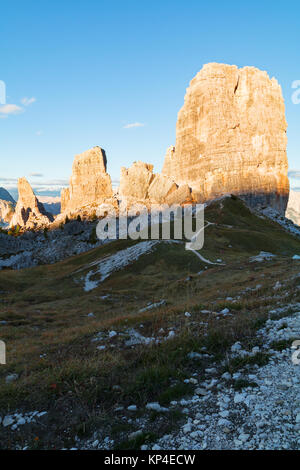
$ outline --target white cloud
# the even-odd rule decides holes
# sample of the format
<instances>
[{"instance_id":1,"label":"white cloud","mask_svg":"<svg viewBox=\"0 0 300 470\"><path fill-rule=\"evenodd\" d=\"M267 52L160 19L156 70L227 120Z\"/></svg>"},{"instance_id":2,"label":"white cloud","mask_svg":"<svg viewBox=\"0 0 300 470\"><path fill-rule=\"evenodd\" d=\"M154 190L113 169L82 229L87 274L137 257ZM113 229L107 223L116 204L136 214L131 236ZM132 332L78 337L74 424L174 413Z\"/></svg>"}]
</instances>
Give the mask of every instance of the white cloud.
<instances>
[{"instance_id":1,"label":"white cloud","mask_svg":"<svg viewBox=\"0 0 300 470\"><path fill-rule=\"evenodd\" d=\"M41 177L45 176L41 173L30 173L29 177L30 176L35 177Z\"/></svg>"},{"instance_id":2,"label":"white cloud","mask_svg":"<svg viewBox=\"0 0 300 470\"><path fill-rule=\"evenodd\" d=\"M19 113L23 112L23 108L18 106L19 105L11 104L6 104L1 106L0 107L0 114L5 115L19 114Z\"/></svg>"},{"instance_id":3,"label":"white cloud","mask_svg":"<svg viewBox=\"0 0 300 470\"><path fill-rule=\"evenodd\" d=\"M37 136L41 136L43 133L43 131L41 130L37 131L36 134Z\"/></svg>"},{"instance_id":4,"label":"white cloud","mask_svg":"<svg viewBox=\"0 0 300 470\"><path fill-rule=\"evenodd\" d=\"M145 125L144 123L134 122L136 123L131 123L127 124L124 126L122 127L125 129L135 128L140 127L144 127Z\"/></svg>"},{"instance_id":5,"label":"white cloud","mask_svg":"<svg viewBox=\"0 0 300 470\"><path fill-rule=\"evenodd\" d=\"M27 98L29 97L25 97L21 99L21 103L25 106L28 106L33 103L36 102L36 98L35 97Z\"/></svg>"}]
</instances>

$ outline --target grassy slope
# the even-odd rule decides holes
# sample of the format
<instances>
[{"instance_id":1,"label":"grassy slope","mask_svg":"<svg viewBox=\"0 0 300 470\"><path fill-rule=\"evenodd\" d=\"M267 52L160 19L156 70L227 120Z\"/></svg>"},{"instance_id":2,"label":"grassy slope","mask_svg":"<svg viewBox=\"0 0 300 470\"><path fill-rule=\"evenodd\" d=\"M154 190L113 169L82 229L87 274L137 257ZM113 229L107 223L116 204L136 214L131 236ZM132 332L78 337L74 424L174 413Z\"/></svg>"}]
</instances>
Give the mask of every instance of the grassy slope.
<instances>
[{"instance_id":1,"label":"grassy slope","mask_svg":"<svg viewBox=\"0 0 300 470\"><path fill-rule=\"evenodd\" d=\"M49 410L41 425L27 425L14 432L0 426L0 448L14 447L18 444L44 448L72 446L75 435L89 435L93 429L104 429L104 436L111 433L118 442L125 440L129 430L128 425L120 425L120 416L112 409L119 404L126 406L133 403L142 408L148 401L159 400L162 405L188 392L190 388L181 381L195 369L193 361L187 359L187 354L206 345L214 360L221 358L229 345L238 339L250 344L255 330L267 316L268 309L279 302L284 291L275 292L272 288L277 280L291 278L298 270L298 263L291 261L291 256L300 252L300 241L285 232L278 224L256 217L238 200L230 198L210 205L204 218L217 224L206 229L203 256L213 261L222 257L227 266L205 266L194 254L185 250L184 245L161 243L153 253L144 255L135 263L114 274L89 293L83 292L82 283L73 282L79 276L73 272L95 260L136 243L131 241L120 240L56 264L18 271L0 271L0 290L4 291L0 300L0 319L9 322L1 326L0 337L7 345L7 366L0 366L0 416L17 409L22 411ZM98 331L123 330L133 326L144 335L157 337L160 329L176 328L176 338L158 345L123 348L118 337L110 340L106 351L98 351L92 340ZM151 417L156 434L166 433L180 417L180 413L174 413L165 421L155 416ZM262 250L279 255L270 263L249 263L249 258ZM247 287L254 287L262 283L262 290L243 295L240 301L234 304L225 300L227 296L234 297ZM216 314L205 315L200 313L201 308L216 312L228 305L234 313L233 317L217 318ZM167 305L148 312L138 313L147 303L166 299ZM297 281L289 280L289 296L283 301L298 300ZM5 385L7 373L19 373L18 381ZM198 364L199 373L208 365L204 362ZM185 311L193 312L189 319L184 316ZM86 317L92 311L96 317ZM100 298L109 293L107 300Z\"/></svg>"}]
</instances>

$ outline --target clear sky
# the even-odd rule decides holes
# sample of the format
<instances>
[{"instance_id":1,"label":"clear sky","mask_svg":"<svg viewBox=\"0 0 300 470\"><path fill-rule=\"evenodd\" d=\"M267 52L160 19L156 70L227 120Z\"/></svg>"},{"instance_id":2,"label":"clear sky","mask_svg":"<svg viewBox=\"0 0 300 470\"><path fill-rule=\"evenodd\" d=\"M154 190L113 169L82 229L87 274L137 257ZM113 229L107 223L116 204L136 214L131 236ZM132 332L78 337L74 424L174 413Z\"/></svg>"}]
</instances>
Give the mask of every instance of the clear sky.
<instances>
[{"instance_id":1,"label":"clear sky","mask_svg":"<svg viewBox=\"0 0 300 470\"><path fill-rule=\"evenodd\" d=\"M300 48L299 44L300 0L205 1L197 0L108 0L15 0L0 4L0 79L6 83L6 105L0 106L0 185L10 190L19 176L27 176L38 192L56 190L70 178L73 156L97 144L107 151L109 173L113 180L118 180L121 166L129 166L135 159L153 163L155 172L161 170L166 148L175 143L175 126L178 112L183 103L185 90L193 76L208 62L221 62L240 66L253 65L276 77L282 86L285 99L289 141L288 152L290 170L299 171L291 181L293 187L300 186L300 105L292 104L292 83L300 78Z\"/></svg>"}]
</instances>

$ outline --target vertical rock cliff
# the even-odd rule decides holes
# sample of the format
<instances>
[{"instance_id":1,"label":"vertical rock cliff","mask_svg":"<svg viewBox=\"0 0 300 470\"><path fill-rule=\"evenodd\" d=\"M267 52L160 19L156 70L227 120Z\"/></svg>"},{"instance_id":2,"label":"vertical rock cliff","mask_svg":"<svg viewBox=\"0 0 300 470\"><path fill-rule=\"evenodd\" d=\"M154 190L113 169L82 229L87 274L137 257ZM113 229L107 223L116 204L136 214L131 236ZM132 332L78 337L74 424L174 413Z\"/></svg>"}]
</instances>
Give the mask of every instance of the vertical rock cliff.
<instances>
[{"instance_id":1,"label":"vertical rock cliff","mask_svg":"<svg viewBox=\"0 0 300 470\"><path fill-rule=\"evenodd\" d=\"M70 186L62 191L61 196L61 212L71 213L85 207L90 208L96 208L108 198L112 197L113 193L110 175L106 171L107 164L105 151L99 147L95 147L76 156L75 157L72 168L72 175L70 179Z\"/></svg>"},{"instance_id":2,"label":"vertical rock cliff","mask_svg":"<svg viewBox=\"0 0 300 470\"><path fill-rule=\"evenodd\" d=\"M176 130L176 146L168 149L163 167L162 174L172 177L178 183L187 183L201 202L213 199L228 193L233 193L242 197L253 207L261 204L268 205L284 213L287 205L289 190L289 183L287 174L288 164L286 150L287 144L285 110L281 89L276 79L268 77L267 73L252 67L246 67L239 69L235 66L212 63L204 66L191 82L186 94L184 104L178 115Z\"/></svg>"},{"instance_id":3,"label":"vertical rock cliff","mask_svg":"<svg viewBox=\"0 0 300 470\"><path fill-rule=\"evenodd\" d=\"M36 228L46 226L53 220L53 216L47 213L42 203L38 201L28 181L23 177L18 180L18 191L19 195L17 204L15 208L15 211L10 223L10 226L15 226L19 225L25 228Z\"/></svg>"}]
</instances>

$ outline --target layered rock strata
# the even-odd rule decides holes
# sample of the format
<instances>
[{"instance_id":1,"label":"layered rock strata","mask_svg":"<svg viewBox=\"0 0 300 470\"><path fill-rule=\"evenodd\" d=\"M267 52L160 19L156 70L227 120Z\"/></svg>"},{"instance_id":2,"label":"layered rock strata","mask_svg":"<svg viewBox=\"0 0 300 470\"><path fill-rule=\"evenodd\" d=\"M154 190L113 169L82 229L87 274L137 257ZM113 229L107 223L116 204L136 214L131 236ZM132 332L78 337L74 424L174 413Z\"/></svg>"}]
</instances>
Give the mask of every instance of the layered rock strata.
<instances>
[{"instance_id":1,"label":"layered rock strata","mask_svg":"<svg viewBox=\"0 0 300 470\"><path fill-rule=\"evenodd\" d=\"M70 187L62 190L61 197L61 212L68 214L75 213L84 208L86 209L87 215L96 210L99 205L108 199L113 197L113 193L110 175L106 171L107 161L105 151L97 146L80 154L75 157L72 168L72 175L70 179Z\"/></svg>"},{"instance_id":2,"label":"layered rock strata","mask_svg":"<svg viewBox=\"0 0 300 470\"><path fill-rule=\"evenodd\" d=\"M212 63L204 66L191 82L186 92L184 104L179 112L176 129L176 146L168 149L163 167L162 174L171 177L178 183L186 183L191 187L198 201L209 201L231 192L245 199L250 206L269 205L284 214L289 196L288 165L286 150L287 143L285 109L281 88L275 78L270 79L267 73L252 67L239 68L235 66Z\"/></svg>"},{"instance_id":3,"label":"layered rock strata","mask_svg":"<svg viewBox=\"0 0 300 470\"><path fill-rule=\"evenodd\" d=\"M10 222L10 226L16 226L18 225L27 229L40 228L46 226L53 220L53 216L46 211L42 203L38 201L28 181L23 177L18 180L18 191L19 195L17 204L15 208L15 211Z\"/></svg>"}]
</instances>

